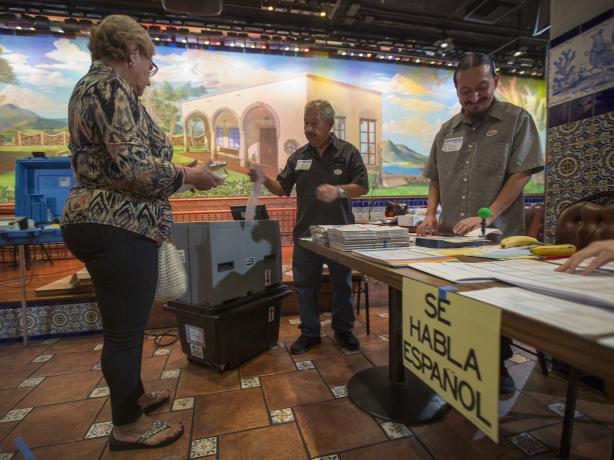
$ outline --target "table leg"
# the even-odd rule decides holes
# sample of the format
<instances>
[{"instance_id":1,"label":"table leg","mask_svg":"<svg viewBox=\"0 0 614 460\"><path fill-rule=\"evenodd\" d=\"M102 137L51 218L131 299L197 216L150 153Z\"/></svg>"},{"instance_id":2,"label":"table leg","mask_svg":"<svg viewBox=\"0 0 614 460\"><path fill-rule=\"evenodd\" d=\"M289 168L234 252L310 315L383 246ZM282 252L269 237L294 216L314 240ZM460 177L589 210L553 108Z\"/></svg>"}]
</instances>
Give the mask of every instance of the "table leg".
<instances>
[{"instance_id":1,"label":"table leg","mask_svg":"<svg viewBox=\"0 0 614 460\"><path fill-rule=\"evenodd\" d=\"M559 453L559 457L563 459L569 458L575 415L578 388L580 373L576 368L571 367L569 371L567 391L563 423Z\"/></svg>"},{"instance_id":2,"label":"table leg","mask_svg":"<svg viewBox=\"0 0 614 460\"><path fill-rule=\"evenodd\" d=\"M380 366L363 370L355 374L348 384L348 396L358 406L371 415L385 419L406 424L412 424L429 421L438 417L449 407L445 400L438 395L417 377L406 369L403 364L402 353L402 292L396 289L389 287L389 366Z\"/></svg>"},{"instance_id":3,"label":"table leg","mask_svg":"<svg viewBox=\"0 0 614 460\"><path fill-rule=\"evenodd\" d=\"M28 344L27 321L27 302L26 293L25 270L25 253L23 244L18 244L19 264L20 276L21 298L21 315L20 322L22 326L22 330L23 344L24 346Z\"/></svg>"}]
</instances>

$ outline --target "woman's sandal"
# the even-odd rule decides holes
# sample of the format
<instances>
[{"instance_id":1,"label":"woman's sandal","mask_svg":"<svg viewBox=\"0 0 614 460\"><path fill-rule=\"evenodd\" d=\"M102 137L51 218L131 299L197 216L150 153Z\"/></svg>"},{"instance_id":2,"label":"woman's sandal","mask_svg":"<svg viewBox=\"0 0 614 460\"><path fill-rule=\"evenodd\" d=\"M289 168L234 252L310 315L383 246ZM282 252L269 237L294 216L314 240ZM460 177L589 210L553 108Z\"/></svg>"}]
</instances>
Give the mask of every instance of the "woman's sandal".
<instances>
[{"instance_id":1,"label":"woman's sandal","mask_svg":"<svg viewBox=\"0 0 614 460\"><path fill-rule=\"evenodd\" d=\"M109 437L109 449L112 451L117 451L143 449L148 449L164 447L176 441L182 436L184 431L183 427L173 436L157 444L153 445L144 444L146 441L155 435L164 431L171 427L165 422L156 418L153 422L149 429L144 433L134 442L126 441L119 441L114 437L112 433Z\"/></svg>"},{"instance_id":2,"label":"woman's sandal","mask_svg":"<svg viewBox=\"0 0 614 460\"><path fill-rule=\"evenodd\" d=\"M142 409L144 414L149 415L153 411L161 406L167 401L168 401L170 396L168 396L161 398L158 397L161 391L155 391L153 392L145 393L148 399L148 405Z\"/></svg>"}]
</instances>

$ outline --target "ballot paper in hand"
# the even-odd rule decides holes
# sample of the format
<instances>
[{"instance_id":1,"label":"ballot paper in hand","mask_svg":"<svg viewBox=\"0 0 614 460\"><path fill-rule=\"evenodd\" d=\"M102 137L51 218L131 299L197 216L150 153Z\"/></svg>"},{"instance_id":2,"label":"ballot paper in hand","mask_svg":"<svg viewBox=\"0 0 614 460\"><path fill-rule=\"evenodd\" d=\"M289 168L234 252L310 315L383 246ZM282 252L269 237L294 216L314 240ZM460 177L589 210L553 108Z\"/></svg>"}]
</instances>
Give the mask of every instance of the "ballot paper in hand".
<instances>
[{"instance_id":1,"label":"ballot paper in hand","mask_svg":"<svg viewBox=\"0 0 614 460\"><path fill-rule=\"evenodd\" d=\"M245 216L245 220L248 221L254 220L257 205L261 190L261 187L264 182L264 176L262 172L259 168L255 168L256 173L257 177L256 181L252 183L252 188L249 199L247 204Z\"/></svg>"}]
</instances>

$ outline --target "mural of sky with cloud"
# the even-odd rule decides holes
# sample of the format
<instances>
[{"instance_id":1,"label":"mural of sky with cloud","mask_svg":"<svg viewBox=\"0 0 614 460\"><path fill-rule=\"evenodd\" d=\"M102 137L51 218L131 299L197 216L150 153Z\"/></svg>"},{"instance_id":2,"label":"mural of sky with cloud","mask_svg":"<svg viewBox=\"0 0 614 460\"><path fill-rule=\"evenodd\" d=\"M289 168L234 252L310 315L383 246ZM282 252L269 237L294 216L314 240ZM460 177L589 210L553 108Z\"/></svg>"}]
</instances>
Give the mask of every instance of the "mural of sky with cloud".
<instances>
[{"instance_id":1,"label":"mural of sky with cloud","mask_svg":"<svg viewBox=\"0 0 614 460\"><path fill-rule=\"evenodd\" d=\"M209 95L274 81L309 73L379 91L383 97L383 138L398 144L403 144L420 153L428 154L433 138L443 122L460 111L453 83L451 70L384 63L333 59L324 56L300 57L193 49L170 46L159 46L154 60L161 69L154 78L154 84L166 81L174 85L189 84L204 87ZM11 103L46 118L65 119L68 100L74 84L88 70L90 59L86 37L71 39L45 36L0 36L1 56L9 63L17 80L14 84L0 83L0 104ZM544 101L545 95L544 81L503 77L501 81L499 97L526 107L536 120L541 134L545 129Z\"/></svg>"}]
</instances>

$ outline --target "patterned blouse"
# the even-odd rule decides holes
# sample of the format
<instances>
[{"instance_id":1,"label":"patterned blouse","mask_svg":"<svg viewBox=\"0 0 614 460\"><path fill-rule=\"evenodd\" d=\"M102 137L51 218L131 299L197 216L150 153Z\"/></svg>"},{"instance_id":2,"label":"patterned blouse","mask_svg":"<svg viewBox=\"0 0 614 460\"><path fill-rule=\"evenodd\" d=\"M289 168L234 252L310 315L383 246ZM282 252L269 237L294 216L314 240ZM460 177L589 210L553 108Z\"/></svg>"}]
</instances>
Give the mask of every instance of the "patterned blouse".
<instances>
[{"instance_id":1,"label":"patterned blouse","mask_svg":"<svg viewBox=\"0 0 614 460\"><path fill-rule=\"evenodd\" d=\"M77 183L71 190L66 201L60 225L91 223L110 225L138 233L158 242L169 239L173 221L168 197L182 186L184 178L183 169L171 163L173 148L166 136L152 119L130 86L118 77L114 70L96 59L87 74L77 83L69 101L68 118L73 169Z\"/></svg>"}]
</instances>

